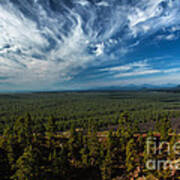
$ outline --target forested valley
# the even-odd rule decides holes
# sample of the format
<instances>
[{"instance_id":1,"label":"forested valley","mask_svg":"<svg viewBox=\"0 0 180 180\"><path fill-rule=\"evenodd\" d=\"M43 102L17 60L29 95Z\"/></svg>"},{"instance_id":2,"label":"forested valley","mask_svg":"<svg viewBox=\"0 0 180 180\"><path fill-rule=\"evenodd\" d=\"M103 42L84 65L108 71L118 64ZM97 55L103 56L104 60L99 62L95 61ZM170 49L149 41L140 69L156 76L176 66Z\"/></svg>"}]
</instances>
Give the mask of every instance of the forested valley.
<instances>
[{"instance_id":1,"label":"forested valley","mask_svg":"<svg viewBox=\"0 0 180 180\"><path fill-rule=\"evenodd\" d=\"M49 180L59 179L66 180L97 179L101 180L122 179L179 179L179 149L174 147L179 142L180 114L180 94L171 92L145 91L140 91L123 92L116 91L112 92L70 92L28 93L0 94L0 179L36 180L45 179Z\"/></svg>"}]
</instances>

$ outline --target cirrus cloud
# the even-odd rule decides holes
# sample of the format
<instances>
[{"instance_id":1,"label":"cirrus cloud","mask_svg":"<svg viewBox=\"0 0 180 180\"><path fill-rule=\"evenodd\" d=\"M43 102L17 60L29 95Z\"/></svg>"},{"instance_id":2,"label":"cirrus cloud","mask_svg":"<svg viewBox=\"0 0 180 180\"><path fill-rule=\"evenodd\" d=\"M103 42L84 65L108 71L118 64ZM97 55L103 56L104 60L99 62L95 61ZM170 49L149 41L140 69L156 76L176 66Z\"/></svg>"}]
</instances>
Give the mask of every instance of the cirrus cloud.
<instances>
[{"instance_id":1,"label":"cirrus cloud","mask_svg":"<svg viewBox=\"0 0 180 180\"><path fill-rule=\"evenodd\" d=\"M167 40L177 40L179 37L179 30L180 22L179 18L180 12L180 0L145 0L129 2L114 0L110 1L106 0L101 1L87 0L83 1L79 0L61 1L56 0L48 1L37 0L33 1L26 0L20 1L7 0L5 1L0 1L0 73L1 81L6 81L14 87L14 83L18 88L39 89L39 88L48 89L52 89L54 84L58 82L62 88L64 82L76 81L76 76L81 74L85 70L91 67L108 65L109 66L101 69L101 73L116 71L113 78L129 77L135 75L145 75L164 72L158 70L158 68L151 67L145 62L136 62L137 60L129 64L125 63L122 59L136 48L142 46L141 42L154 35L156 41ZM118 62L121 66L116 63L116 67L112 67L113 61ZM124 73L118 73L117 71L124 71Z\"/></svg>"}]
</instances>

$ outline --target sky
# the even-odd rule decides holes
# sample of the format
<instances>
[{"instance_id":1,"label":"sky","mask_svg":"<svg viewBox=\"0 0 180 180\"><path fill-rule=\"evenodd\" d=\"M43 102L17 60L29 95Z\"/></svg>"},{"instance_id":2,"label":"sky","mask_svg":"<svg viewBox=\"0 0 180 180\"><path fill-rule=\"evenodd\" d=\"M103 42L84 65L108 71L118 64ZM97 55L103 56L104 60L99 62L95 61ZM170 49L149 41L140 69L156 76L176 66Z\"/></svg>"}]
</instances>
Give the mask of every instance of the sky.
<instances>
[{"instance_id":1,"label":"sky","mask_svg":"<svg viewBox=\"0 0 180 180\"><path fill-rule=\"evenodd\" d=\"M180 0L0 0L0 91L29 90L68 90L98 88L113 86L144 85L142 84L160 85L165 86L169 84L177 85L180 84Z\"/></svg>"}]
</instances>

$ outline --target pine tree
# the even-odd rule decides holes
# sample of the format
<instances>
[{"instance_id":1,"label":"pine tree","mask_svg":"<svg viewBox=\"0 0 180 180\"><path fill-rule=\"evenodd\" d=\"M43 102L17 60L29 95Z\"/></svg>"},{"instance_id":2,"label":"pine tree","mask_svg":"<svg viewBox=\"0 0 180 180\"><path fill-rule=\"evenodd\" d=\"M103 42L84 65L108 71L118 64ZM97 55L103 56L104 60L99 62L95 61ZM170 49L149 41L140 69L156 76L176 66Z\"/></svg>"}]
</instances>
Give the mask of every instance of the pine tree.
<instances>
[{"instance_id":1,"label":"pine tree","mask_svg":"<svg viewBox=\"0 0 180 180\"><path fill-rule=\"evenodd\" d=\"M113 164L112 160L113 162L111 152L108 148L105 158L105 159L102 166L101 170L102 178L104 180L108 180L112 179L113 168L112 165Z\"/></svg>"},{"instance_id":2,"label":"pine tree","mask_svg":"<svg viewBox=\"0 0 180 180\"><path fill-rule=\"evenodd\" d=\"M170 128L171 130L171 123L168 116L164 115L163 117L159 117L159 118L156 123L156 129L159 133L160 131L161 136L161 140L168 140L168 133Z\"/></svg>"},{"instance_id":3,"label":"pine tree","mask_svg":"<svg viewBox=\"0 0 180 180\"><path fill-rule=\"evenodd\" d=\"M16 140L12 134L10 127L8 127L4 129L3 135L2 137L4 138L0 138L0 147L4 149L7 153L8 163L11 169L12 174L14 170L14 164L17 158L18 154L15 153L14 147L18 147L16 145Z\"/></svg>"},{"instance_id":4,"label":"pine tree","mask_svg":"<svg viewBox=\"0 0 180 180\"><path fill-rule=\"evenodd\" d=\"M51 171L52 173L54 178L64 179L68 179L71 167L70 166L68 159L68 152L66 147L62 146L60 151L58 152L54 151L51 167Z\"/></svg>"},{"instance_id":5,"label":"pine tree","mask_svg":"<svg viewBox=\"0 0 180 180\"><path fill-rule=\"evenodd\" d=\"M85 166L83 167L88 168L90 166L89 157L88 141L86 134L83 138L83 146L80 152L81 156L82 166Z\"/></svg>"},{"instance_id":6,"label":"pine tree","mask_svg":"<svg viewBox=\"0 0 180 180\"><path fill-rule=\"evenodd\" d=\"M45 125L46 131L46 135L50 138L52 138L56 132L57 130L56 123L55 125L55 120L53 116L50 116L48 119L46 126Z\"/></svg>"},{"instance_id":7,"label":"pine tree","mask_svg":"<svg viewBox=\"0 0 180 180\"><path fill-rule=\"evenodd\" d=\"M26 140L27 144L31 144L32 143L33 135L33 122L30 114L28 112L25 117L24 125L25 127L25 132Z\"/></svg>"},{"instance_id":8,"label":"pine tree","mask_svg":"<svg viewBox=\"0 0 180 180\"><path fill-rule=\"evenodd\" d=\"M115 157L116 155L114 151L115 149L115 143L112 130L110 130L108 134L107 145L107 150L106 154L105 159L103 162L103 164L101 170L102 174L102 178L103 180L107 180L112 179L113 171L116 165L116 161L115 163L114 161L116 157Z\"/></svg>"},{"instance_id":9,"label":"pine tree","mask_svg":"<svg viewBox=\"0 0 180 180\"><path fill-rule=\"evenodd\" d=\"M80 159L81 161L81 156L80 152L83 146L82 145L82 134L81 132L77 132L74 126L75 125L72 125L70 131L70 136L68 142L68 148L69 152L68 155L74 165L79 163Z\"/></svg>"},{"instance_id":10,"label":"pine tree","mask_svg":"<svg viewBox=\"0 0 180 180\"><path fill-rule=\"evenodd\" d=\"M144 166L143 170L143 174L147 176L149 176L147 175L154 173L152 174L157 175L156 167L156 163L158 159L158 152L157 152L159 140L154 136L153 131L149 131L147 135L145 145L144 143L143 159L143 166ZM155 165L154 163L155 161Z\"/></svg>"},{"instance_id":11,"label":"pine tree","mask_svg":"<svg viewBox=\"0 0 180 180\"><path fill-rule=\"evenodd\" d=\"M136 147L137 152L139 155L138 161L139 167L140 175L143 175L143 169L145 168L144 163L144 156L143 151L144 153L144 148L146 148L145 145L146 141L145 143L145 140L142 135L139 137L138 136L137 143L137 149Z\"/></svg>"},{"instance_id":12,"label":"pine tree","mask_svg":"<svg viewBox=\"0 0 180 180\"><path fill-rule=\"evenodd\" d=\"M16 121L13 128L14 135L17 137L17 141L22 144L27 145L31 143L32 141L33 136L32 125L32 120L30 114L27 114L24 119L24 117L19 117Z\"/></svg>"},{"instance_id":13,"label":"pine tree","mask_svg":"<svg viewBox=\"0 0 180 180\"><path fill-rule=\"evenodd\" d=\"M26 134L26 130L24 124L25 124L24 119L23 117L19 117L15 122L13 129L13 132L15 136L17 139L18 143L25 143L26 139L25 134Z\"/></svg>"},{"instance_id":14,"label":"pine tree","mask_svg":"<svg viewBox=\"0 0 180 180\"><path fill-rule=\"evenodd\" d=\"M127 172L129 173L133 173L134 171L137 167L137 161L138 155L136 149L136 145L134 139L130 139L128 143L127 142L126 151L126 164Z\"/></svg>"},{"instance_id":15,"label":"pine tree","mask_svg":"<svg viewBox=\"0 0 180 180\"><path fill-rule=\"evenodd\" d=\"M13 179L30 180L36 179L38 178L39 170L39 165L37 160L38 158L38 154L36 150L33 150L32 146L30 145L26 147L22 156L20 156L16 162L16 169L17 169L15 173L12 177Z\"/></svg>"},{"instance_id":16,"label":"pine tree","mask_svg":"<svg viewBox=\"0 0 180 180\"><path fill-rule=\"evenodd\" d=\"M100 145L97 135L96 128L91 129L91 127L88 132L88 142L89 154L90 162L91 166L98 167L100 159Z\"/></svg>"},{"instance_id":17,"label":"pine tree","mask_svg":"<svg viewBox=\"0 0 180 180\"><path fill-rule=\"evenodd\" d=\"M128 141L132 138L133 138L133 134L134 135L132 130L129 118L129 113L125 112L120 115L119 124L118 130L117 130L116 134L118 147L117 147L119 150L119 161L121 162L125 162L126 152L126 145Z\"/></svg>"},{"instance_id":18,"label":"pine tree","mask_svg":"<svg viewBox=\"0 0 180 180\"><path fill-rule=\"evenodd\" d=\"M177 160L176 153L174 150L174 146L177 141L177 139L176 134L173 134L170 138L170 139L167 145L170 147L165 146L162 150L160 158L164 160L166 160L166 162L170 162L170 164L166 163L164 163L166 164L162 166L164 167L161 167L160 171L158 171L158 176L159 178L168 179L173 178L170 176L174 173L171 173L176 170L174 164L172 165L171 163L175 162ZM177 178L178 180L178 177L174 177L175 179Z\"/></svg>"},{"instance_id":19,"label":"pine tree","mask_svg":"<svg viewBox=\"0 0 180 180\"><path fill-rule=\"evenodd\" d=\"M46 131L45 135L46 133L48 147L51 149L51 148L55 142L55 135L57 131L57 128L55 122L55 118L52 116L51 115L48 119L47 124L45 126Z\"/></svg>"}]
</instances>

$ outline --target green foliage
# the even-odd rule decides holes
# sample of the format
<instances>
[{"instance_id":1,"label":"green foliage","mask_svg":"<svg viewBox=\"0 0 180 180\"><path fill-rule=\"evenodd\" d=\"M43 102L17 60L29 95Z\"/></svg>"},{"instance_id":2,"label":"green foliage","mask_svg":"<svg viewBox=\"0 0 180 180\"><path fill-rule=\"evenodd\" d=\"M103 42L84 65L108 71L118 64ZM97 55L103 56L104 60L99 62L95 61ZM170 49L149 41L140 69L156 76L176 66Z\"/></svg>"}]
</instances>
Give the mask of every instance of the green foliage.
<instances>
[{"instance_id":1,"label":"green foliage","mask_svg":"<svg viewBox=\"0 0 180 180\"><path fill-rule=\"evenodd\" d=\"M138 156L136 148L136 145L134 139L130 139L128 143L127 142L126 151L126 164L127 172L129 173L134 171L137 167L137 162Z\"/></svg>"},{"instance_id":2,"label":"green foliage","mask_svg":"<svg viewBox=\"0 0 180 180\"><path fill-rule=\"evenodd\" d=\"M93 166L97 167L99 166L100 158L100 144L98 139L96 130L90 128L88 132L88 142L89 154L90 165Z\"/></svg>"},{"instance_id":3,"label":"green foliage","mask_svg":"<svg viewBox=\"0 0 180 180\"><path fill-rule=\"evenodd\" d=\"M161 137L162 140L167 140L169 131L171 128L171 123L168 116L166 115L167 116L160 117L156 123L156 128L159 133L160 131Z\"/></svg>"},{"instance_id":4,"label":"green foliage","mask_svg":"<svg viewBox=\"0 0 180 180\"><path fill-rule=\"evenodd\" d=\"M13 128L14 135L18 140L19 143L23 143L27 144L31 143L32 138L33 134L32 127L32 120L30 114L28 114L24 117L19 117L16 121Z\"/></svg>"},{"instance_id":5,"label":"green foliage","mask_svg":"<svg viewBox=\"0 0 180 180\"><path fill-rule=\"evenodd\" d=\"M89 122L94 122L97 124L97 128L106 128L111 125L117 125L122 116L126 119L125 115L121 115L122 112L129 112L128 116L128 120L134 123L133 129L137 131L135 124L140 122L141 122L141 126L140 130L144 129L146 123L156 121L162 114L169 112L170 116L175 118L180 116L179 110L177 111L180 107L180 94L159 92L86 92L80 93L72 92L66 93L45 93L1 94L0 97L0 133L2 133L5 123L13 127L16 119L24 118L24 114L30 113L31 117L30 124L33 132L42 133L44 130L43 123L47 125L50 118L54 119L57 130L60 131L69 130L72 124L73 124L77 127L87 128Z\"/></svg>"},{"instance_id":6,"label":"green foliage","mask_svg":"<svg viewBox=\"0 0 180 180\"><path fill-rule=\"evenodd\" d=\"M12 178L13 179L31 180L32 178L32 180L38 177L39 169L38 165L37 167L37 163L38 153L33 148L30 144L29 146L25 148L24 153L18 159L16 163L16 171Z\"/></svg>"},{"instance_id":7,"label":"green foliage","mask_svg":"<svg viewBox=\"0 0 180 180\"><path fill-rule=\"evenodd\" d=\"M155 157L156 160L161 159L176 160L177 156L175 153L167 154L166 150L162 148L162 155L147 154L146 142L146 138L150 136L154 137L156 133L158 143L163 140L169 141L172 149L174 143L178 140L177 136L172 134L171 119L179 117L180 113L174 110L180 107L179 101L180 99L179 95L154 92L139 93L137 92L86 92L82 93L49 93L45 94L37 93L30 94L0 95L0 100L1 104L0 109L0 130L1 134L0 139L0 179L18 179L22 180L37 179L60 179L64 180L77 179L102 179L106 180L117 179L128 179L136 175L140 177L146 176L147 178L172 179L170 169L159 172L156 170L151 171L146 168L146 164L147 160ZM177 174L173 177L177 179ZM148 133L149 129L153 131Z\"/></svg>"}]
</instances>

